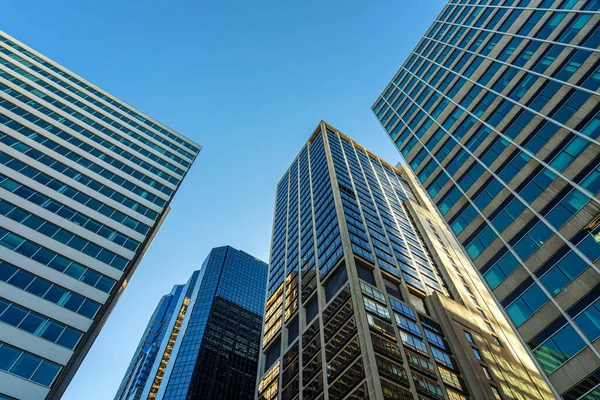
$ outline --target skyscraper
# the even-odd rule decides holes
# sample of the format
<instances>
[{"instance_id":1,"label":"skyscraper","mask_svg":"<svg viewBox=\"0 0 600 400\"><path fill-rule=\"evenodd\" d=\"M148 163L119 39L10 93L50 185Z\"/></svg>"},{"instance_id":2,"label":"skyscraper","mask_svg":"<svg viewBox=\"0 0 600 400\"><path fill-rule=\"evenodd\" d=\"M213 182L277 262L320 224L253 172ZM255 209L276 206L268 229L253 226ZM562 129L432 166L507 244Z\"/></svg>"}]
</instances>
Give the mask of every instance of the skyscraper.
<instances>
[{"instance_id":1,"label":"skyscraper","mask_svg":"<svg viewBox=\"0 0 600 400\"><path fill-rule=\"evenodd\" d=\"M397 400L420 399L549 399L554 397L526 351L510 329L502 312L496 305L460 247L420 188L410 171L393 167L322 121L277 185L271 254L257 391L259 400L315 399L374 399Z\"/></svg>"},{"instance_id":2,"label":"skyscraper","mask_svg":"<svg viewBox=\"0 0 600 400\"><path fill-rule=\"evenodd\" d=\"M505 1L449 2L373 106L373 111L487 283L494 297L510 317L511 325L546 375L556 394L567 400L600 398L600 317L600 279L598 259L600 255L600 201L597 194L600 189L600 98L598 92L600 84L600 3L596 1Z\"/></svg>"},{"instance_id":3,"label":"skyscraper","mask_svg":"<svg viewBox=\"0 0 600 400\"><path fill-rule=\"evenodd\" d=\"M183 294L184 285L176 285L169 294L162 297L153 314L145 330L115 397L118 400L139 400L148 381L149 375L172 318L178 315L176 307Z\"/></svg>"},{"instance_id":4,"label":"skyscraper","mask_svg":"<svg viewBox=\"0 0 600 400\"><path fill-rule=\"evenodd\" d=\"M163 297L149 323L114 400L135 400L139 399L180 400L190 399L205 400L251 400L254 396L266 283L268 268L267 264L244 252L228 246L213 248L199 270L195 271L184 286L175 286L170 295Z\"/></svg>"},{"instance_id":5,"label":"skyscraper","mask_svg":"<svg viewBox=\"0 0 600 400\"><path fill-rule=\"evenodd\" d=\"M27 399L59 398L89 349L167 214L170 202L199 151L199 146L0 31L0 397Z\"/></svg>"}]
</instances>

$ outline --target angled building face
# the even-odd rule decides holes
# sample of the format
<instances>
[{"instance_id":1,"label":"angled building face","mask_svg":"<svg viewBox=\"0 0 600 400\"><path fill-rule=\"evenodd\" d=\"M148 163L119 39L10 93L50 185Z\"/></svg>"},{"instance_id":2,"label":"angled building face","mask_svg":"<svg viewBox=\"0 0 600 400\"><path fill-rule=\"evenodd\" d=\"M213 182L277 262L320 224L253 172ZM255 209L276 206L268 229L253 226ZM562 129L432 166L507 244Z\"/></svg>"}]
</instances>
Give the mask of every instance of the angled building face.
<instances>
[{"instance_id":1,"label":"angled building face","mask_svg":"<svg viewBox=\"0 0 600 400\"><path fill-rule=\"evenodd\" d=\"M184 285L175 285L172 290L171 293L162 297L149 322L145 330L142 338L136 350L121 384L114 399L117 400L140 400L142 393L147 384L150 373L158 354L160 347L163 342L172 318L178 315L176 307L183 294Z\"/></svg>"},{"instance_id":2,"label":"angled building face","mask_svg":"<svg viewBox=\"0 0 600 400\"><path fill-rule=\"evenodd\" d=\"M163 298L147 329L155 325L161 325L161 335L153 335L152 348L156 347L156 352L150 353L148 334L143 336L115 399L150 399L251 400L254 396L267 273L267 264L242 251L237 250L229 246L213 248L199 271L194 272L186 285L174 287L167 307ZM156 317L166 307L166 313L157 324ZM135 389L126 392L127 387ZM136 368L144 371L138 373Z\"/></svg>"},{"instance_id":3,"label":"angled building face","mask_svg":"<svg viewBox=\"0 0 600 400\"><path fill-rule=\"evenodd\" d=\"M168 212L170 202L199 151L199 146L0 31L0 397L31 399L59 398L89 349Z\"/></svg>"},{"instance_id":4,"label":"angled building face","mask_svg":"<svg viewBox=\"0 0 600 400\"><path fill-rule=\"evenodd\" d=\"M257 390L258 400L427 399L552 399L551 392L524 348L516 338L501 310L495 304L482 281L409 170L391 166L330 126L322 122L277 185L270 265Z\"/></svg>"},{"instance_id":5,"label":"angled building face","mask_svg":"<svg viewBox=\"0 0 600 400\"><path fill-rule=\"evenodd\" d=\"M567 400L600 398L600 318L600 279L598 259L600 255L600 201L597 196L600 189L600 98L598 91L600 84L600 4L596 1L507 1L449 2L410 56L374 104L373 111L486 282L494 297L508 315L511 324L546 376L557 395Z\"/></svg>"}]
</instances>

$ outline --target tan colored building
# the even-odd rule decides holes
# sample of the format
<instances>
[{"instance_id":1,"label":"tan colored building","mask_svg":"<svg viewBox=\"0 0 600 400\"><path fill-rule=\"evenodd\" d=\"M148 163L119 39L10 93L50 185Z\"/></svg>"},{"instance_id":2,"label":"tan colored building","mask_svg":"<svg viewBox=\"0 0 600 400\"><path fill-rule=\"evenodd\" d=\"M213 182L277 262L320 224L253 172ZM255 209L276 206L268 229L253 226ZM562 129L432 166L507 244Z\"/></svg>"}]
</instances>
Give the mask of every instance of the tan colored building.
<instances>
[{"instance_id":1,"label":"tan colored building","mask_svg":"<svg viewBox=\"0 0 600 400\"><path fill-rule=\"evenodd\" d=\"M408 169L392 166L322 121L277 185L270 266L257 387L257 400L326 399L441 399L456 400L477 399L553 399L553 394L451 233Z\"/></svg>"}]
</instances>

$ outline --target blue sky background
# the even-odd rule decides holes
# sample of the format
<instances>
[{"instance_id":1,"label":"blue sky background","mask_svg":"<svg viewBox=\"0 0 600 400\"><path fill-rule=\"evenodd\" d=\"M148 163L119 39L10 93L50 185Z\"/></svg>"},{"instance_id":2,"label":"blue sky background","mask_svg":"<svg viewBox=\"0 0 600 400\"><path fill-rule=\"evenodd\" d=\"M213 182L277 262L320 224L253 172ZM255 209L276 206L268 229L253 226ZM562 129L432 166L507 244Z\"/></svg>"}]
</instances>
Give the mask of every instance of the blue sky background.
<instances>
[{"instance_id":1,"label":"blue sky background","mask_svg":"<svg viewBox=\"0 0 600 400\"><path fill-rule=\"evenodd\" d=\"M198 269L212 247L229 244L268 262L275 185L322 118L392 164L400 158L369 108L446 3L442 0L245 0L197 1L163 0L43 1L3 0L1 29L203 146L204 147L171 205L173 209L64 396L64 400L112 400L149 318L161 296L169 292L174 284L185 283L193 270Z\"/></svg>"}]
</instances>

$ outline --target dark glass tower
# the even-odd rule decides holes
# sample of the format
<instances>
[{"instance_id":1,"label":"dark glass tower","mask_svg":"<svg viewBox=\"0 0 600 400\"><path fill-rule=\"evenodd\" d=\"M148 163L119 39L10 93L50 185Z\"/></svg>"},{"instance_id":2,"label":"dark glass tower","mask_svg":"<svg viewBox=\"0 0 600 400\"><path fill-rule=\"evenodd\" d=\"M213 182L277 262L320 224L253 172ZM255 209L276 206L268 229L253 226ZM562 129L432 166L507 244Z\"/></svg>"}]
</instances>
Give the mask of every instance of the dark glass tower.
<instances>
[{"instance_id":1,"label":"dark glass tower","mask_svg":"<svg viewBox=\"0 0 600 400\"><path fill-rule=\"evenodd\" d=\"M37 400L60 398L96 338L169 211L171 201L200 150L200 146L191 141L4 33L0 31L0 397Z\"/></svg>"},{"instance_id":2,"label":"dark glass tower","mask_svg":"<svg viewBox=\"0 0 600 400\"><path fill-rule=\"evenodd\" d=\"M183 293L184 285L175 285L170 294L163 296L153 314L141 340L136 350L129 366L115 397L115 400L139 400L148 381L149 375L172 318L177 315L178 310L176 307Z\"/></svg>"},{"instance_id":3,"label":"dark glass tower","mask_svg":"<svg viewBox=\"0 0 600 400\"><path fill-rule=\"evenodd\" d=\"M151 361L147 357L142 366L144 373L135 372L136 367L145 356L149 335L145 334L140 343L115 399L144 399L251 400L254 396L268 265L244 252L228 246L213 248L200 270L194 272L185 286L176 286L171 293L168 306L162 301L148 327L160 326L160 334L152 336L157 349ZM138 397L127 397L123 388L132 386L132 379L137 379L138 385L135 389ZM156 317L163 309L167 310L158 322Z\"/></svg>"},{"instance_id":4,"label":"dark glass tower","mask_svg":"<svg viewBox=\"0 0 600 400\"><path fill-rule=\"evenodd\" d=\"M527 353L508 326L507 321L460 247L420 188L412 173L401 166L393 167L322 121L277 185L270 265L257 392L258 400L378 399L392 400L425 399L452 400L485 399L552 399L552 394Z\"/></svg>"},{"instance_id":5,"label":"dark glass tower","mask_svg":"<svg viewBox=\"0 0 600 400\"><path fill-rule=\"evenodd\" d=\"M373 106L373 111L437 207L510 319L511 324L548 378L557 395L569 400L600 397L600 310L600 230L600 148L599 144L600 128L600 4L597 0L487 1L450 1Z\"/></svg>"}]
</instances>

